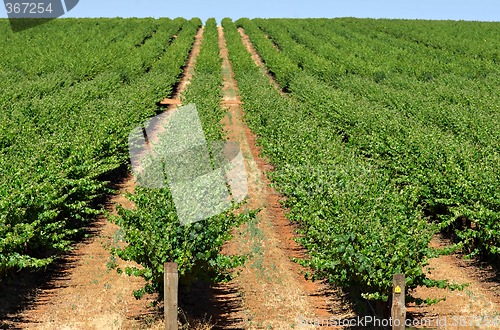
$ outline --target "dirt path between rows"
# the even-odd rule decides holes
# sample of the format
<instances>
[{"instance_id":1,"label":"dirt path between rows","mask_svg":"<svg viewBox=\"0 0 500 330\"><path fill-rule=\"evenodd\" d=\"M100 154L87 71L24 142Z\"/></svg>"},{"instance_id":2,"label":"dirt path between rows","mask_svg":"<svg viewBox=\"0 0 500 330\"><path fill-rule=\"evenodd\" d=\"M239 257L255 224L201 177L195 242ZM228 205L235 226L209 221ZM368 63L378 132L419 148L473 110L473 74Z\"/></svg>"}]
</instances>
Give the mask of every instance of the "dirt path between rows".
<instances>
[{"instance_id":1,"label":"dirt path between rows","mask_svg":"<svg viewBox=\"0 0 500 330\"><path fill-rule=\"evenodd\" d=\"M339 315L344 307L343 316L348 316L349 313L337 298L337 293L331 291L324 283L306 281L302 273L305 269L291 261L291 257L304 257L304 252L294 240L296 230L285 217L278 193L269 186L270 182L264 174L273 168L259 156L260 150L256 146L256 137L244 123L244 112L242 108L237 86L228 57L223 29L219 27L219 44L223 61L224 94L223 105L229 112L223 121L224 128L230 141L238 142L245 159L249 189L249 201L247 207L251 209L261 209L256 220L242 226L237 231L233 240L225 246L224 252L231 254L244 254L249 253L253 256L238 272L238 276L230 283L217 287L222 294L215 297L220 300L231 299L240 303L241 307L239 311L229 311L219 317L234 320L231 324L226 324L224 328L251 329L288 329L299 326L298 317L309 318L320 316L326 318L330 317L332 309ZM231 298L224 292L232 292Z\"/></svg>"},{"instance_id":2,"label":"dirt path between rows","mask_svg":"<svg viewBox=\"0 0 500 330\"><path fill-rule=\"evenodd\" d=\"M420 307L410 304L408 308L409 316L415 319L416 324L423 325L435 326L441 329L500 329L500 280L493 267L470 260L466 260L460 255L450 255L432 259L427 268L430 272L430 277L437 280L446 279L455 284L469 284L464 290L450 292L449 290L421 287L414 291L415 298L447 299L434 305ZM447 240L436 236L431 243L431 247L443 248L452 244ZM497 323L487 327L489 321Z\"/></svg>"},{"instance_id":3,"label":"dirt path between rows","mask_svg":"<svg viewBox=\"0 0 500 330\"><path fill-rule=\"evenodd\" d=\"M140 300L136 300L132 295L133 290L141 288L144 284L143 279L123 274L119 275L113 267L117 265L122 269L128 266L139 266L134 263L124 261L111 255L110 248L123 244L120 228L103 217L99 217L92 225L92 235L86 241L77 244L71 254L67 256L63 262L67 266L58 272L54 278L37 289L32 302L18 315L13 315L11 319L16 320L9 325L13 328L36 329L140 329L148 328L163 329L163 322L149 305L157 297L151 294ZM187 87L192 76L202 40L203 29L200 29L190 54L181 79L172 96L173 100L180 100L181 95ZM110 196L107 202L107 210L116 215L116 205L119 204L126 208L131 208L135 206L122 195L127 192L133 192L135 185L134 177L129 175L116 184L117 194Z\"/></svg>"},{"instance_id":4,"label":"dirt path between rows","mask_svg":"<svg viewBox=\"0 0 500 330\"><path fill-rule=\"evenodd\" d=\"M279 90L282 96L286 95L286 94L281 87L277 82L272 74L267 69L262 59L257 52L243 28L238 28L238 31L242 37L242 41L245 46L247 50L250 54L252 59L259 69L261 73L269 78L269 82L278 90Z\"/></svg>"},{"instance_id":5,"label":"dirt path between rows","mask_svg":"<svg viewBox=\"0 0 500 330\"><path fill-rule=\"evenodd\" d=\"M417 328L460 329L500 329L500 275L490 266L471 260L464 260L460 254L441 256L430 261L426 271L430 273L429 277L438 280L446 279L455 284L469 284L463 291L451 291L442 289L419 287L412 294L416 298L446 299L438 303L428 306L423 305L407 304L407 318L412 320ZM269 79L271 84L283 94L282 89L267 69L263 61L243 29L239 28L238 30L246 47L255 63ZM431 247L442 248L452 244L438 235L431 243Z\"/></svg>"}]
</instances>

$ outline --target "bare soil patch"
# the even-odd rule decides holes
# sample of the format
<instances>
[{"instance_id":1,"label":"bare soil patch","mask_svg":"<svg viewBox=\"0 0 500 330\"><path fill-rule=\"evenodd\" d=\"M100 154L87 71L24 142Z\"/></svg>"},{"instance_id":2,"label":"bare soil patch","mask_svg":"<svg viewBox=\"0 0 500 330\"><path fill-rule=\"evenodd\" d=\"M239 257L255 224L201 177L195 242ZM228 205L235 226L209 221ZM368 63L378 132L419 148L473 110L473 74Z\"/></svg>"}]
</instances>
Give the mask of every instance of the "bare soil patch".
<instances>
[{"instance_id":1,"label":"bare soil patch","mask_svg":"<svg viewBox=\"0 0 500 330\"><path fill-rule=\"evenodd\" d=\"M414 296L418 298L446 299L434 305L426 306L417 306L413 304L408 305L408 316L415 319L417 323L422 324L426 322L441 322L439 329L500 329L500 285L498 275L492 267L474 260L465 260L461 254L453 254L432 259L426 268L430 273L430 277L434 279L446 279L455 284L469 284L461 291L451 291L443 289L421 287L415 291ZM451 244L449 240L436 236L431 243L431 247L443 248ZM497 326L486 327L484 321L496 319L499 321ZM458 320L466 320L465 324L456 324Z\"/></svg>"}]
</instances>

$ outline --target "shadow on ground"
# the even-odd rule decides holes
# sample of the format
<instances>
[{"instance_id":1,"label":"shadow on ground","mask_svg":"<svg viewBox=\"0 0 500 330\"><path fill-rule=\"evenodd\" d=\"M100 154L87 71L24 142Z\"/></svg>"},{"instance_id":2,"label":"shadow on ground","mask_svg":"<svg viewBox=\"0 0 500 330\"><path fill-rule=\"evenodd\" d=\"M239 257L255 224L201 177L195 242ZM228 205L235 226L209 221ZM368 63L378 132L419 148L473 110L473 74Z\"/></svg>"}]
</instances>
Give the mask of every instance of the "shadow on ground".
<instances>
[{"instance_id":1,"label":"shadow on ground","mask_svg":"<svg viewBox=\"0 0 500 330\"><path fill-rule=\"evenodd\" d=\"M28 320L24 316L37 305L43 305L49 301L50 296L40 296L40 292L53 292L64 287L65 280L69 278L71 271L76 265L81 256L77 252L76 246L90 243L94 237L99 235L102 232L103 222L92 219L85 223L72 223L69 225L79 229L79 233L75 236L73 246L74 250L56 257L55 261L45 268L38 270L29 270L11 271L0 278L0 329L20 329L24 328L23 324L27 324ZM108 188L117 191L119 187L125 180L127 173L127 165L123 165L98 178L102 180L109 182ZM109 208L112 203L113 194L104 194L92 202L92 207L98 209ZM50 251L36 251L42 255L50 255Z\"/></svg>"},{"instance_id":2,"label":"shadow on ground","mask_svg":"<svg viewBox=\"0 0 500 330\"><path fill-rule=\"evenodd\" d=\"M0 279L0 320L0 329L24 329L22 325L28 322L22 315L25 312L31 310L35 305L42 305L51 298L48 296L40 297L39 292L51 292L64 287L61 283L68 278L71 270L78 261L78 255L70 252L65 255L44 269L35 271L25 270L15 272L11 272ZM100 231L100 225L92 222L83 229L77 243L84 244L93 236L97 235Z\"/></svg>"}]
</instances>

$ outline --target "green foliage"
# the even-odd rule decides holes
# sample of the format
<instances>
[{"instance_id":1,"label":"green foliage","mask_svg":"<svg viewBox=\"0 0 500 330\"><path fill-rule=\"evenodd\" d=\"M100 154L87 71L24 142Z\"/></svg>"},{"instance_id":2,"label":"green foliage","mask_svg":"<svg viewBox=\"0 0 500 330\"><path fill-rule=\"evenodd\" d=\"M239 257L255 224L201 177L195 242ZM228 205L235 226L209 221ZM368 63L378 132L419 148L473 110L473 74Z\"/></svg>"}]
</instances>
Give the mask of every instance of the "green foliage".
<instances>
[{"instance_id":1,"label":"green foliage","mask_svg":"<svg viewBox=\"0 0 500 330\"><path fill-rule=\"evenodd\" d=\"M177 262L181 283L187 286L195 280L201 280L218 282L229 279L231 269L242 264L246 258L242 256L228 256L220 253L224 243L231 238L230 230L248 219L255 217L255 211L236 215L229 210L224 213L193 224L183 225L179 221L174 203L169 188L153 189L137 187L132 195L127 196L135 203L136 209L132 210L120 209L119 214L115 221L121 226L125 234L124 238L128 245L115 253L125 260L133 260L140 264L141 268L129 268L124 271L131 275L140 276L146 280L146 286L135 292L135 296L139 298L146 292L161 292L164 272L163 266L165 262ZM207 141L220 140L224 138L220 121L226 115L220 105L222 81L221 68L222 64L219 56L218 33L215 20L210 18L206 24L200 53L197 59L194 75L183 97L184 104L194 103L197 107Z\"/></svg>"},{"instance_id":2,"label":"green foliage","mask_svg":"<svg viewBox=\"0 0 500 330\"><path fill-rule=\"evenodd\" d=\"M446 47L434 47L401 37L408 33L407 24L414 25L414 21L397 24L392 22L383 28L384 33L380 33L383 23L371 20L296 20L259 20L241 22L257 36L264 34L254 27L258 24L280 48L279 57L288 56L302 73L288 82L287 89L307 106L317 108L316 115L320 120L330 123L333 129L341 133L347 145L357 149L363 155L377 161L378 165L387 169L398 186L412 185L419 188L418 203L428 215L440 222L441 228L451 231L461 243L465 251L474 254L498 255L500 241L499 212L499 190L495 188L500 180L499 135L491 133L500 131L500 112L496 111L498 96L491 87L496 84L500 71L488 55L475 56L471 53L450 51L449 40ZM441 28L440 33L433 32L437 40L459 27L450 23L446 30L441 22L435 22ZM484 38L491 38L491 33L498 25L480 24ZM349 68L342 77L332 71L339 63ZM255 41L266 43L268 49L272 42L262 38ZM491 51L495 52L497 40L492 40ZM421 22L420 26L433 27L431 22ZM458 38L455 43L462 44L462 40ZM468 35L468 31L462 30L464 36Z\"/></svg>"},{"instance_id":3,"label":"green foliage","mask_svg":"<svg viewBox=\"0 0 500 330\"><path fill-rule=\"evenodd\" d=\"M1 58L1 76L0 126L0 275L10 270L45 267L60 253L68 250L75 235L83 223L101 213L102 208L97 205L96 200L109 191L103 178L112 171L127 163L128 157L127 145L129 132L144 120L157 112L156 102L170 93L182 70L197 29L201 24L200 20L171 19L69 19L53 21L22 33L11 33L6 20L1 22L0 29L3 36L0 47L6 51Z\"/></svg>"},{"instance_id":4,"label":"green foliage","mask_svg":"<svg viewBox=\"0 0 500 330\"><path fill-rule=\"evenodd\" d=\"M491 100L499 98L492 87L500 72L486 55L481 59L462 53L454 57L448 50L432 49L387 35L376 30L389 27L372 20L336 20L240 19L236 25L243 27L269 70L288 94L285 98L272 89L249 58L232 23L227 18L224 22L230 53L250 126L259 136L259 142L277 170L271 175L276 186L287 198L286 204L290 209L289 218L301 224L301 243L310 250L310 259L298 261L315 269L314 278L326 278L336 284L358 288L366 299L387 300L390 294L393 273L405 272L408 288L412 289L420 285L456 288L445 281L431 281L421 272L428 259L437 253L427 246L437 229L453 228L463 248L474 253L498 254L499 238L499 197L495 182L500 182L498 136L490 133L500 131L497 107ZM405 26L405 22L390 23L391 32ZM485 68L487 75L470 75Z\"/></svg>"},{"instance_id":5,"label":"green foliage","mask_svg":"<svg viewBox=\"0 0 500 330\"><path fill-rule=\"evenodd\" d=\"M461 289L444 281L431 281L421 272L428 259L439 254L427 245L437 230L447 231L457 239L457 246L472 255L500 256L500 140L498 23L327 19L286 20L240 19L236 25L243 27L272 75L288 94L282 97L269 83L250 58L232 21L223 20L232 65L239 84L248 123L276 169L271 176L278 190L285 195L290 219L301 223L301 243L310 250L310 258L296 261L314 268L314 278L326 278L335 283L358 288L366 299L388 300L393 272L405 272L409 290L421 285ZM95 202L109 190L102 178L128 162L127 137L130 130L158 112L155 102L170 94L180 76L201 20L163 19L58 19L22 33L12 33L7 20L1 20L0 106L0 274L17 269L46 267L60 253L68 250L81 225L103 211ZM169 189L153 190L139 189L130 198L137 204L137 210L121 210L117 221L124 229L128 247L114 252L144 267L125 271L147 279L146 291L159 290L164 261L178 261L183 281L205 276L218 280L224 278L228 269L242 262L242 257L219 254L230 229L255 214L236 216L226 213L193 225L179 226ZM220 105L222 83L216 24L212 18L206 24L205 37L193 80L182 101L196 104L208 140L224 139L220 123L224 115Z\"/></svg>"},{"instance_id":6,"label":"green foliage","mask_svg":"<svg viewBox=\"0 0 500 330\"><path fill-rule=\"evenodd\" d=\"M136 292L136 296L145 291L150 293L161 291L164 271L163 266L165 262L177 262L181 282L187 285L195 280L223 281L229 278L228 270L241 264L245 258L238 256L226 256L219 253L224 243L231 237L229 233L230 229L238 225L253 214L248 213L240 216L236 216L229 212L192 224L182 225L177 217L175 206L172 201L172 197L168 189L154 190L143 188L136 188L134 193L127 197L136 204L137 210L128 210L120 209L116 222L124 231L124 237L128 245L122 249L113 251L124 260L133 260L141 265L141 268L129 268L125 270L127 274L143 277L147 282L146 287Z\"/></svg>"}]
</instances>

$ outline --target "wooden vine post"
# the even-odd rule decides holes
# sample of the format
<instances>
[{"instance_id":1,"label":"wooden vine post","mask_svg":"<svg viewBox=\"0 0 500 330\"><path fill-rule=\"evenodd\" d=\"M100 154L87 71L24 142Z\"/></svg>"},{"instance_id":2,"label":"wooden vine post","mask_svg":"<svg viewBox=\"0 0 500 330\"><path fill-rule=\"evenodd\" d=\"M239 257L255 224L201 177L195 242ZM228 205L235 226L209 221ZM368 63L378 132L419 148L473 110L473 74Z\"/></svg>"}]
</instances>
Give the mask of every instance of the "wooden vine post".
<instances>
[{"instance_id":1,"label":"wooden vine post","mask_svg":"<svg viewBox=\"0 0 500 330\"><path fill-rule=\"evenodd\" d=\"M392 306L391 310L392 328L394 330L405 330L406 313L405 300L405 278L404 274L393 274L393 283Z\"/></svg>"},{"instance_id":2,"label":"wooden vine post","mask_svg":"<svg viewBox=\"0 0 500 330\"><path fill-rule=\"evenodd\" d=\"M177 263L169 262L164 264L164 314L165 330L178 330L178 319L177 321L178 313L178 267Z\"/></svg>"}]
</instances>

